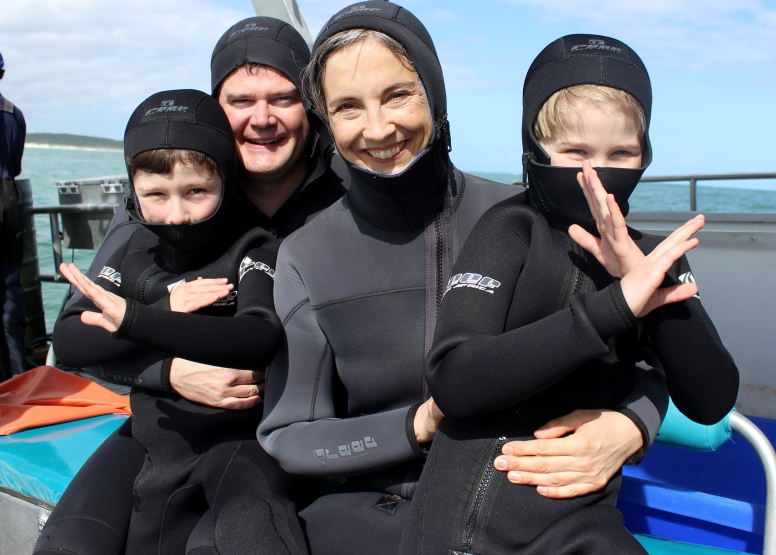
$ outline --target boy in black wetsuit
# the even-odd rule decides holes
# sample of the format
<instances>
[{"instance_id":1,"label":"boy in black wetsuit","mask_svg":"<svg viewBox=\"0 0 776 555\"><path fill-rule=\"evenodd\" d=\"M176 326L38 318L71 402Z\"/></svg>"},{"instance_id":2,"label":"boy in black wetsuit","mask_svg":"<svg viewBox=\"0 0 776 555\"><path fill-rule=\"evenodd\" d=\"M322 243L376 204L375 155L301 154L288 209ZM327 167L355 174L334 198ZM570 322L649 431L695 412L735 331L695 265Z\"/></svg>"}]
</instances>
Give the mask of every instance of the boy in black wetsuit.
<instances>
[{"instance_id":1,"label":"boy in black wetsuit","mask_svg":"<svg viewBox=\"0 0 776 555\"><path fill-rule=\"evenodd\" d=\"M126 356L148 347L201 363L262 371L274 357L281 335L281 325L274 311L272 295L277 242L266 230L251 227L238 204L229 202L237 178L236 161L230 124L216 100L199 90L157 92L141 104L131 116L125 135L125 149L132 193L126 207L130 217L142 224L106 264L94 283L72 266L61 265L63 273L85 296L61 314L53 339L59 359L70 366L83 367ZM204 553L235 553L306 553L293 502L287 500L288 477L258 445L253 434L261 417L261 405L251 410L231 411L192 403L176 393L142 389L134 386L131 396L133 437L146 449L145 466L135 481L135 502L124 552L122 538L106 537L105 528L95 524L89 553L163 554ZM215 538L198 538L195 528L200 519L210 519Z\"/></svg>"},{"instance_id":2,"label":"boy in black wetsuit","mask_svg":"<svg viewBox=\"0 0 776 555\"><path fill-rule=\"evenodd\" d=\"M444 415L416 491L400 553L445 555L568 554L646 553L624 527L615 505L621 477L616 474L602 491L571 499L549 499L540 488L520 486L519 472L495 472L507 469L501 450L507 441L530 439L538 426L573 410L606 406L615 407L631 386L641 347L650 347L664 365L669 390L678 408L694 420L708 424L720 420L735 404L739 373L701 305L685 254L698 243L691 236L704 225L703 216L696 217L665 240L626 228L627 200L651 159L648 131L652 89L643 62L624 44L606 36L570 35L551 44L540 53L529 70L524 87L523 144L528 203L521 197L508 198L485 213L472 231L456 263L442 303L425 374L431 395Z\"/></svg>"}]
</instances>

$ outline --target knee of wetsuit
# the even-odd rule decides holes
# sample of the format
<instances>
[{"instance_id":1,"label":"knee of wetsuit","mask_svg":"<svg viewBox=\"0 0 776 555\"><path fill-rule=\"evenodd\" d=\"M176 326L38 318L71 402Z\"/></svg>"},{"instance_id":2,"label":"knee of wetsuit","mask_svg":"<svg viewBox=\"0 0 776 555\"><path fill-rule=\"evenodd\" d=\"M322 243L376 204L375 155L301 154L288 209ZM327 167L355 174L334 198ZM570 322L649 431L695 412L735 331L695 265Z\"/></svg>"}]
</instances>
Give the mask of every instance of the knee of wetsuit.
<instances>
[{"instance_id":1,"label":"knee of wetsuit","mask_svg":"<svg viewBox=\"0 0 776 555\"><path fill-rule=\"evenodd\" d=\"M290 530L283 530L285 519L280 515L274 513L269 503L261 498L247 496L232 500L222 508L215 523L215 545L220 555L288 555L298 552L297 548L288 546L285 538L291 539Z\"/></svg>"},{"instance_id":2,"label":"knee of wetsuit","mask_svg":"<svg viewBox=\"0 0 776 555\"><path fill-rule=\"evenodd\" d=\"M123 555L125 538L119 537L116 531L105 522L90 516L80 516L76 515L48 523L43 527L32 555L46 555L50 554L65 555Z\"/></svg>"}]
</instances>

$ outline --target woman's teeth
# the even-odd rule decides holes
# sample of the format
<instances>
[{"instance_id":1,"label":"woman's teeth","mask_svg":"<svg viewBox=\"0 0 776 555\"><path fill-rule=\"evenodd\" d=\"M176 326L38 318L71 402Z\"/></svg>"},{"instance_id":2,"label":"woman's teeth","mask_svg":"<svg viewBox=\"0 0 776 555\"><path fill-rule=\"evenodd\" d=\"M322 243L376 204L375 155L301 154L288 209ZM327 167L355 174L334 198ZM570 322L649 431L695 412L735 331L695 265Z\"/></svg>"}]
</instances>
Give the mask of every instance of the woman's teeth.
<instances>
[{"instance_id":1,"label":"woman's teeth","mask_svg":"<svg viewBox=\"0 0 776 555\"><path fill-rule=\"evenodd\" d=\"M272 144L279 142L281 140L279 137L278 139L262 140L249 140L247 141L253 144L263 145Z\"/></svg>"},{"instance_id":2,"label":"woman's teeth","mask_svg":"<svg viewBox=\"0 0 776 555\"><path fill-rule=\"evenodd\" d=\"M377 150L367 149L367 152L373 157L380 159L386 159L390 158L394 156L400 152L404 146L404 141L390 149L386 150Z\"/></svg>"}]
</instances>

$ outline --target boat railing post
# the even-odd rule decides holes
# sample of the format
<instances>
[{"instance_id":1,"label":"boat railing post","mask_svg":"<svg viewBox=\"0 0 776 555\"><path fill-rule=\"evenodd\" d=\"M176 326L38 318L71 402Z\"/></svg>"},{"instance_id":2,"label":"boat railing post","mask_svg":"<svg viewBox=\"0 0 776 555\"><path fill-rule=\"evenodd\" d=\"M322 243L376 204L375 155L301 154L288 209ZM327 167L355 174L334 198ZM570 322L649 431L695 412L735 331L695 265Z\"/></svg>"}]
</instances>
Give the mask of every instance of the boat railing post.
<instances>
[{"instance_id":1,"label":"boat railing post","mask_svg":"<svg viewBox=\"0 0 776 555\"><path fill-rule=\"evenodd\" d=\"M697 190L697 179L692 177L689 181L690 191L690 211L697 211L697 196L696 198Z\"/></svg>"},{"instance_id":2,"label":"boat railing post","mask_svg":"<svg viewBox=\"0 0 776 555\"><path fill-rule=\"evenodd\" d=\"M36 230L34 216L32 211L33 205L32 185L29 179L16 180L22 195L23 212L22 225L23 259L22 264L21 279L25 311L25 343L29 344L33 340L46 336L46 326L44 313L39 263L36 239Z\"/></svg>"},{"instance_id":3,"label":"boat railing post","mask_svg":"<svg viewBox=\"0 0 776 555\"><path fill-rule=\"evenodd\" d=\"M752 445L759 457L764 467L766 482L766 499L763 546L763 555L776 555L776 452L765 434L749 419L737 412L733 412L730 416L730 425L733 430L739 433Z\"/></svg>"},{"instance_id":4,"label":"boat railing post","mask_svg":"<svg viewBox=\"0 0 776 555\"><path fill-rule=\"evenodd\" d=\"M52 244L54 263L54 275L58 276L60 273L59 267L63 260L61 240L62 236L59 223L59 213L53 212L49 214L51 230Z\"/></svg>"}]
</instances>

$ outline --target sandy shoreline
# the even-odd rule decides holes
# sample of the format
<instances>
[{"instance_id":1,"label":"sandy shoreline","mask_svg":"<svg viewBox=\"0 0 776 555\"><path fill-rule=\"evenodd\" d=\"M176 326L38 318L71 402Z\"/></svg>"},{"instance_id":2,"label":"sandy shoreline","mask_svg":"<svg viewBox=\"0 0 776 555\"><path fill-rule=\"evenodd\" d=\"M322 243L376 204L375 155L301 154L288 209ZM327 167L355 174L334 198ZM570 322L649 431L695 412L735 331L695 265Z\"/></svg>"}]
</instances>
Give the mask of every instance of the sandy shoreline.
<instances>
[{"instance_id":1,"label":"sandy shoreline","mask_svg":"<svg viewBox=\"0 0 776 555\"><path fill-rule=\"evenodd\" d=\"M74 150L93 151L123 152L123 150L119 148L95 147L85 147L65 145L57 145L41 143L25 143L25 148L33 148L56 149Z\"/></svg>"}]
</instances>

